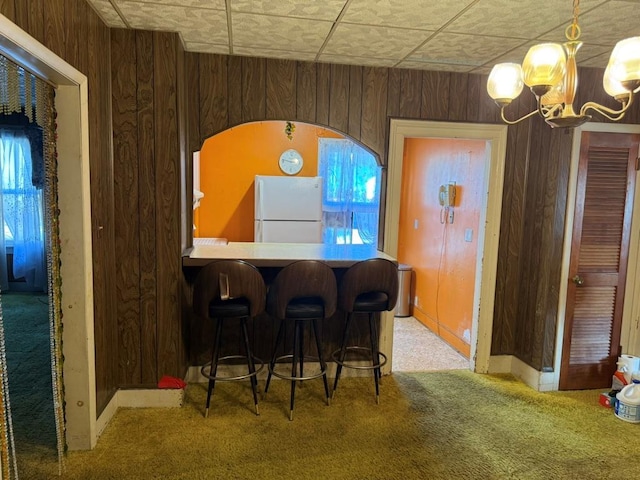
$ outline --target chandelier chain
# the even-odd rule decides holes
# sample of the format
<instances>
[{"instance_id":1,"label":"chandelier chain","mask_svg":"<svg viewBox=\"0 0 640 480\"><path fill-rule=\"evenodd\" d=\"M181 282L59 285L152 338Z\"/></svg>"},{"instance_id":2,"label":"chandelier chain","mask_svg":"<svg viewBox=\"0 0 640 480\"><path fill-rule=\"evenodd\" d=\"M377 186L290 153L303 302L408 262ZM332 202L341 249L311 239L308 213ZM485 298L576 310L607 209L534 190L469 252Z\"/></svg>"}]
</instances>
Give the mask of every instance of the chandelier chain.
<instances>
[{"instance_id":1,"label":"chandelier chain","mask_svg":"<svg viewBox=\"0 0 640 480\"><path fill-rule=\"evenodd\" d=\"M579 10L579 6L580 0L573 0L573 19L572 23L569 28L570 34L568 30L566 33L567 39L571 41L575 41L579 38L581 31L578 22Z\"/></svg>"}]
</instances>

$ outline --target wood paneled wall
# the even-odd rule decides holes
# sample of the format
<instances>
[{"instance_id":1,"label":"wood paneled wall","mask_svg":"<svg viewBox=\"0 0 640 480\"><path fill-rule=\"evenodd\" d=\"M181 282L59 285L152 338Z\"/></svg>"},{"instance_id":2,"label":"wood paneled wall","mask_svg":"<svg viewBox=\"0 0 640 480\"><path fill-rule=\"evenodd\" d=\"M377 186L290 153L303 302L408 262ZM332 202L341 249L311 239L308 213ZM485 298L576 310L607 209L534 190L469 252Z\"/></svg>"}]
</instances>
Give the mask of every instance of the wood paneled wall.
<instances>
[{"instance_id":1,"label":"wood paneled wall","mask_svg":"<svg viewBox=\"0 0 640 480\"><path fill-rule=\"evenodd\" d=\"M0 0L0 12L88 77L94 297L97 404L99 414L119 387L131 385L154 385L163 374L183 376L186 368L185 330L181 322L184 295L180 268L182 245L189 240L181 239L181 208L185 198L183 158L186 150L185 122L178 119L186 110L180 102L186 99L183 50L176 34L109 30L84 0Z\"/></svg>"},{"instance_id":2,"label":"wood paneled wall","mask_svg":"<svg viewBox=\"0 0 640 480\"><path fill-rule=\"evenodd\" d=\"M184 376L186 367L186 349L183 341L181 251L181 202L184 173L181 167L184 163L184 122L179 122L184 96L184 54L177 34L169 33L111 29L111 47L114 147L114 211L117 219L115 240L117 313L118 349L117 379L120 386L154 386L162 375Z\"/></svg>"},{"instance_id":3,"label":"wood paneled wall","mask_svg":"<svg viewBox=\"0 0 640 480\"><path fill-rule=\"evenodd\" d=\"M350 136L379 154L383 165L387 165L389 119L396 118L487 123L500 123L499 110L486 93L486 77L481 75L338 65L204 54L186 53L186 65L189 90L188 110L190 151L198 150L207 137L245 122L269 119L305 121L332 128ZM560 273L570 155L573 131L548 127L540 118L535 118L509 127L500 239L492 348L492 355L512 354L539 370L549 370L553 366ZM602 70L581 68L578 106L588 99L616 106L606 96L601 86ZM533 109L533 97L526 92L510 109L512 119ZM638 123L640 111L637 105L627 116L627 122Z\"/></svg>"}]
</instances>

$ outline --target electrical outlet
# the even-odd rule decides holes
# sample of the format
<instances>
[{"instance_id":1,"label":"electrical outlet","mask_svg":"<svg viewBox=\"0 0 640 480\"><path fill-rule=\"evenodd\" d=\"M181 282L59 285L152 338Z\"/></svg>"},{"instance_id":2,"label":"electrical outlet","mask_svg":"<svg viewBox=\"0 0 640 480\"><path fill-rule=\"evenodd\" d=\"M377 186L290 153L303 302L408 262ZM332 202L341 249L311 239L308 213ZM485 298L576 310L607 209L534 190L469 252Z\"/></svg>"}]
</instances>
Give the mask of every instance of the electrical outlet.
<instances>
[{"instance_id":1,"label":"electrical outlet","mask_svg":"<svg viewBox=\"0 0 640 480\"><path fill-rule=\"evenodd\" d=\"M417 295L414 298L414 306L419 306L419 299Z\"/></svg>"},{"instance_id":2,"label":"electrical outlet","mask_svg":"<svg viewBox=\"0 0 640 480\"><path fill-rule=\"evenodd\" d=\"M418 219L414 219L414 229L417 230L419 225L419 223Z\"/></svg>"}]
</instances>

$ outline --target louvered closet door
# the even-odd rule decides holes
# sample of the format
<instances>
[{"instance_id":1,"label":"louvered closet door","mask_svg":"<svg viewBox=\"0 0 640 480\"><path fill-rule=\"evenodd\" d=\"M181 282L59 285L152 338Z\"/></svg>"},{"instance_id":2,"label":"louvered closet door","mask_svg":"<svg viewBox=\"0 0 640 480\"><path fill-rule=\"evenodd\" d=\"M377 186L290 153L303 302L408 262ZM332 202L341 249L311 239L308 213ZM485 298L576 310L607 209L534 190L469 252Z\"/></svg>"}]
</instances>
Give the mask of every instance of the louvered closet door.
<instances>
[{"instance_id":1,"label":"louvered closet door","mask_svg":"<svg viewBox=\"0 0 640 480\"><path fill-rule=\"evenodd\" d=\"M582 136L570 267L560 380L560 389L610 388L619 350L628 255L639 136L635 135L584 132Z\"/></svg>"}]
</instances>

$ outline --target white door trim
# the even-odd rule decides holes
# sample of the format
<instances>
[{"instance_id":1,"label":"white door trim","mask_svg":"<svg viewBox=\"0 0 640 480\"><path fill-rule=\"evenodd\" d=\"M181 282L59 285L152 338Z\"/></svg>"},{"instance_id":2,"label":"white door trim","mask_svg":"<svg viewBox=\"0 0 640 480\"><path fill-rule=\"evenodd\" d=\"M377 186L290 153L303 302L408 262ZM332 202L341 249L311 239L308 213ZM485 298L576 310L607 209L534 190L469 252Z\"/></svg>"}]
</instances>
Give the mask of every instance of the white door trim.
<instances>
[{"instance_id":1,"label":"white door trim","mask_svg":"<svg viewBox=\"0 0 640 480\"><path fill-rule=\"evenodd\" d=\"M0 15L0 53L50 82L56 87L58 175L60 217L59 221L61 248L62 306L64 327L63 334L63 353L65 358L63 368L66 408L66 441L70 449L92 449L96 443L96 404L93 295L89 158L88 107L88 89L86 76L81 73L29 35L4 16Z\"/></svg>"},{"instance_id":2,"label":"white door trim","mask_svg":"<svg viewBox=\"0 0 640 480\"><path fill-rule=\"evenodd\" d=\"M640 134L640 125L589 122L575 129L573 139L567 197L567 202L559 296L555 357L552 389L556 391L559 387L559 382L562 354L568 285L566 280L568 277L575 210L579 158L582 132L598 132ZM639 263L640 259L640 174L636 171L636 184L629 250L626 290L623 311L621 338L623 353L634 355L640 355L640 335L638 331L638 325L640 321L640 282L637 278L640 273Z\"/></svg>"},{"instance_id":3,"label":"white door trim","mask_svg":"<svg viewBox=\"0 0 640 480\"><path fill-rule=\"evenodd\" d=\"M397 257L402 171L405 138L440 138L485 139L490 150L490 161L486 163L484 175L484 193L478 232L478 252L476 270L474 308L472 328L470 366L475 372L484 373L489 372L489 366L495 294L501 211L507 136L507 125L497 125L392 119L390 126L384 241L384 251L392 256ZM382 324L381 349L386 352L392 352L393 323L391 315L387 315ZM391 369L391 359L386 368Z\"/></svg>"}]
</instances>

